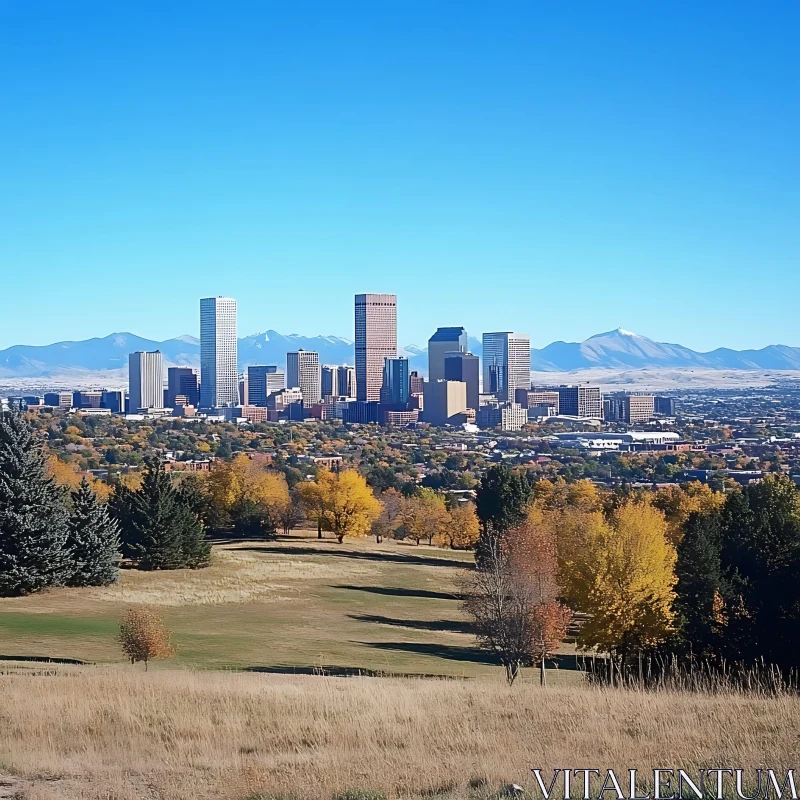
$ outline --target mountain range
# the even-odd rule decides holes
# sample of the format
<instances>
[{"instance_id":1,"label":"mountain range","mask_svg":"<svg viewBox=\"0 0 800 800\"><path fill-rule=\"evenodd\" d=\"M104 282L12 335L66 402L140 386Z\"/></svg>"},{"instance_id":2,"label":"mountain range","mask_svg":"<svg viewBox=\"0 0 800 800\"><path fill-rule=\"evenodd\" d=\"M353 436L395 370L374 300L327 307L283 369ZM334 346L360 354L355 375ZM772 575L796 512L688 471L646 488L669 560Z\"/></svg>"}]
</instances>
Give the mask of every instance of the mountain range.
<instances>
[{"instance_id":1,"label":"mountain range","mask_svg":"<svg viewBox=\"0 0 800 800\"><path fill-rule=\"evenodd\" d=\"M596 335L580 343L556 342L530 353L532 370L563 372L592 368L626 368L630 369L685 368L752 370L800 370L800 348L775 344L758 350L737 350L722 348L703 353L676 344L660 343L620 328L613 331ZM197 338L186 335L158 342L127 333L115 333L105 337L40 346L16 345L0 351L0 378L46 377L73 372L120 370L126 368L128 354L137 350L161 350L168 365L199 366L200 343ZM321 364L354 364L353 342L342 337L286 335L271 330L239 339L239 368L252 364L277 364L285 367L287 352L303 349L319 352ZM415 345L406 345L399 353L409 358L411 369L427 372L427 350ZM481 355L481 342L471 337L468 343L473 353Z\"/></svg>"}]
</instances>

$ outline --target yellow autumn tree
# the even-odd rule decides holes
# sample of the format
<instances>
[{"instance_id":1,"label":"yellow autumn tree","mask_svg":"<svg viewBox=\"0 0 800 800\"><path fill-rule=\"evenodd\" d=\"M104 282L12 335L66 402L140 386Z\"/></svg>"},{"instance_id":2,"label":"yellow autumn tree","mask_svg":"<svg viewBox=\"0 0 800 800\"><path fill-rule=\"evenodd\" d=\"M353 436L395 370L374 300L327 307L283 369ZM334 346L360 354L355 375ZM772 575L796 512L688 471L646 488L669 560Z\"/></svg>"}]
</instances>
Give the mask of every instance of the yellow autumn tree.
<instances>
[{"instance_id":1,"label":"yellow autumn tree","mask_svg":"<svg viewBox=\"0 0 800 800\"><path fill-rule=\"evenodd\" d=\"M453 549L469 549L475 547L480 535L480 525L473 502L459 504L449 512L449 519L437 538L436 543L440 546L447 546Z\"/></svg>"},{"instance_id":2,"label":"yellow autumn tree","mask_svg":"<svg viewBox=\"0 0 800 800\"><path fill-rule=\"evenodd\" d=\"M420 488L416 494L406 499L401 510L401 516L403 528L407 537L414 540L418 545L421 540L427 539L430 545L435 539L439 540L447 533L451 520L445 502L444 497L429 488Z\"/></svg>"},{"instance_id":3,"label":"yellow autumn tree","mask_svg":"<svg viewBox=\"0 0 800 800\"><path fill-rule=\"evenodd\" d=\"M271 528L276 528L283 512L291 501L287 483L283 474L265 468L243 454L239 454L230 463L221 463L206 476L205 485L215 511L220 512L220 517L228 517L232 514L241 516L244 511L251 509L266 520Z\"/></svg>"},{"instance_id":4,"label":"yellow autumn tree","mask_svg":"<svg viewBox=\"0 0 800 800\"><path fill-rule=\"evenodd\" d=\"M88 473L83 473L75 463L61 461L55 454L47 458L47 471L59 486L67 487L71 492L79 487L84 476L98 500L106 503L110 494L110 489L109 485Z\"/></svg>"},{"instance_id":5,"label":"yellow autumn tree","mask_svg":"<svg viewBox=\"0 0 800 800\"><path fill-rule=\"evenodd\" d=\"M668 535L671 542L677 547L683 537L684 526L692 513L709 514L720 509L725 501L724 493L715 491L706 484L696 481L685 484L665 487L656 492L653 498L653 506L661 510L664 514L668 529Z\"/></svg>"},{"instance_id":6,"label":"yellow autumn tree","mask_svg":"<svg viewBox=\"0 0 800 800\"><path fill-rule=\"evenodd\" d=\"M623 665L636 650L657 645L669 635L673 627L672 605L674 594L676 552L668 538L668 529L663 513L645 499L626 500L616 509L609 521L598 524L597 519L585 538L587 550L584 558L574 565L573 584L567 590L575 610L586 612L590 617L581 630L579 644L584 647L597 647L620 658Z\"/></svg>"},{"instance_id":7,"label":"yellow autumn tree","mask_svg":"<svg viewBox=\"0 0 800 800\"><path fill-rule=\"evenodd\" d=\"M354 470L342 470L334 473L327 470L321 470L315 482L318 487L316 491L325 510L323 516L329 530L333 532L339 542L343 541L344 536L363 536L368 534L374 521L380 516L381 504L375 497L363 476Z\"/></svg>"}]
</instances>

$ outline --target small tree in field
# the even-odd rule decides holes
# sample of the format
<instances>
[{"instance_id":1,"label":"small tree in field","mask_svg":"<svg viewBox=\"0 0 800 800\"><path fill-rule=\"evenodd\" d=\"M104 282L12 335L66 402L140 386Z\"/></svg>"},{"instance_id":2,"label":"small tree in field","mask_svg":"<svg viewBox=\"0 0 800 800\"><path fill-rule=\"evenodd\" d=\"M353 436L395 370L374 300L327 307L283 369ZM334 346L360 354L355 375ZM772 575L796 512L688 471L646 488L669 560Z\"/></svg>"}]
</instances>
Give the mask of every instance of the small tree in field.
<instances>
[{"instance_id":1,"label":"small tree in field","mask_svg":"<svg viewBox=\"0 0 800 800\"><path fill-rule=\"evenodd\" d=\"M145 607L136 607L128 610L122 619L120 625L119 641L124 652L133 665L138 661L143 661L147 670L149 660L156 658L169 658L174 655L175 649L170 640L170 634L159 615Z\"/></svg>"}]
</instances>

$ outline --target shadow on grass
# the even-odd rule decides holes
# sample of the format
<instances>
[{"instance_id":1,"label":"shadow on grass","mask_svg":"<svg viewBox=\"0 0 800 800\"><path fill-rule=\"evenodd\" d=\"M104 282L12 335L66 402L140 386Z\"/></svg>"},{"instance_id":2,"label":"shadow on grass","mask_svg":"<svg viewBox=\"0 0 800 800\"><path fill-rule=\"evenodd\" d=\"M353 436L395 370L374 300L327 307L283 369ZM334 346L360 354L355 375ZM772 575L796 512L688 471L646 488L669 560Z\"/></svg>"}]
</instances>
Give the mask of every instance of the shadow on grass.
<instances>
[{"instance_id":1,"label":"shadow on grass","mask_svg":"<svg viewBox=\"0 0 800 800\"><path fill-rule=\"evenodd\" d=\"M8 655L4 655L0 654L0 661L21 662L46 663L70 665L89 665L91 662L70 658L66 658L42 656Z\"/></svg>"},{"instance_id":2,"label":"shadow on grass","mask_svg":"<svg viewBox=\"0 0 800 800\"><path fill-rule=\"evenodd\" d=\"M431 656L450 660L492 665L497 665L499 661L494 654L475 647L439 644L433 643L401 642L358 642L365 646L381 650Z\"/></svg>"},{"instance_id":3,"label":"shadow on grass","mask_svg":"<svg viewBox=\"0 0 800 800\"><path fill-rule=\"evenodd\" d=\"M459 679L465 679L460 676L448 676L432 673L399 672L368 669L361 667L339 666L283 665L248 666L242 671L257 673L293 675L308 675L330 677L383 677L406 678Z\"/></svg>"},{"instance_id":4,"label":"shadow on grass","mask_svg":"<svg viewBox=\"0 0 800 800\"><path fill-rule=\"evenodd\" d=\"M331 542L333 546L329 549L291 545L281 545L271 546L267 543L246 547L240 549L249 551L274 554L301 555L341 558L357 560L366 560L401 564L469 569L473 568L472 563L431 556L426 556L414 554L405 554L380 551L369 551L335 550L335 544Z\"/></svg>"},{"instance_id":5,"label":"shadow on grass","mask_svg":"<svg viewBox=\"0 0 800 800\"><path fill-rule=\"evenodd\" d=\"M349 614L349 618L359 621L428 631L463 633L471 633L471 626L467 621L451 620L436 620L402 619L392 618L378 615L362 614Z\"/></svg>"},{"instance_id":6,"label":"shadow on grass","mask_svg":"<svg viewBox=\"0 0 800 800\"><path fill-rule=\"evenodd\" d=\"M430 590L401 587L364 586L348 585L334 585L329 588L366 592L385 596L400 597L413 597L429 599L457 600L461 599L461 595L454 593L448 593Z\"/></svg>"}]
</instances>

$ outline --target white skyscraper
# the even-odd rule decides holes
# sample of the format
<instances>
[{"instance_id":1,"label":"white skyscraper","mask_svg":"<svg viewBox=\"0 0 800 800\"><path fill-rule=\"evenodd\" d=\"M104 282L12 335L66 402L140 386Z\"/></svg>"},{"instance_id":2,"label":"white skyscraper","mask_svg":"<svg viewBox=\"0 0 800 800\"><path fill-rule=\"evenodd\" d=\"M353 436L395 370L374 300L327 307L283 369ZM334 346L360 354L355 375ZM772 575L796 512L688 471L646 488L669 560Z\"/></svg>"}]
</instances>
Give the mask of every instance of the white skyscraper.
<instances>
[{"instance_id":1,"label":"white skyscraper","mask_svg":"<svg viewBox=\"0 0 800 800\"><path fill-rule=\"evenodd\" d=\"M238 403L237 330L237 305L235 299L222 297L200 299L201 378L200 405L204 408L214 408Z\"/></svg>"},{"instance_id":2,"label":"white skyscraper","mask_svg":"<svg viewBox=\"0 0 800 800\"><path fill-rule=\"evenodd\" d=\"M320 402L322 396L321 391L321 372L318 352L301 350L287 353L287 383L290 388L298 387L302 390L304 407L308 407Z\"/></svg>"},{"instance_id":3,"label":"white skyscraper","mask_svg":"<svg viewBox=\"0 0 800 800\"><path fill-rule=\"evenodd\" d=\"M161 351L149 352L138 351L129 355L129 409L131 413L137 413L140 409L159 408L164 407L163 392L163 357Z\"/></svg>"},{"instance_id":4,"label":"white skyscraper","mask_svg":"<svg viewBox=\"0 0 800 800\"><path fill-rule=\"evenodd\" d=\"M501 400L514 401L516 388L530 388L531 380L530 342L529 335L509 332L483 333L483 393L494 394Z\"/></svg>"}]
</instances>

